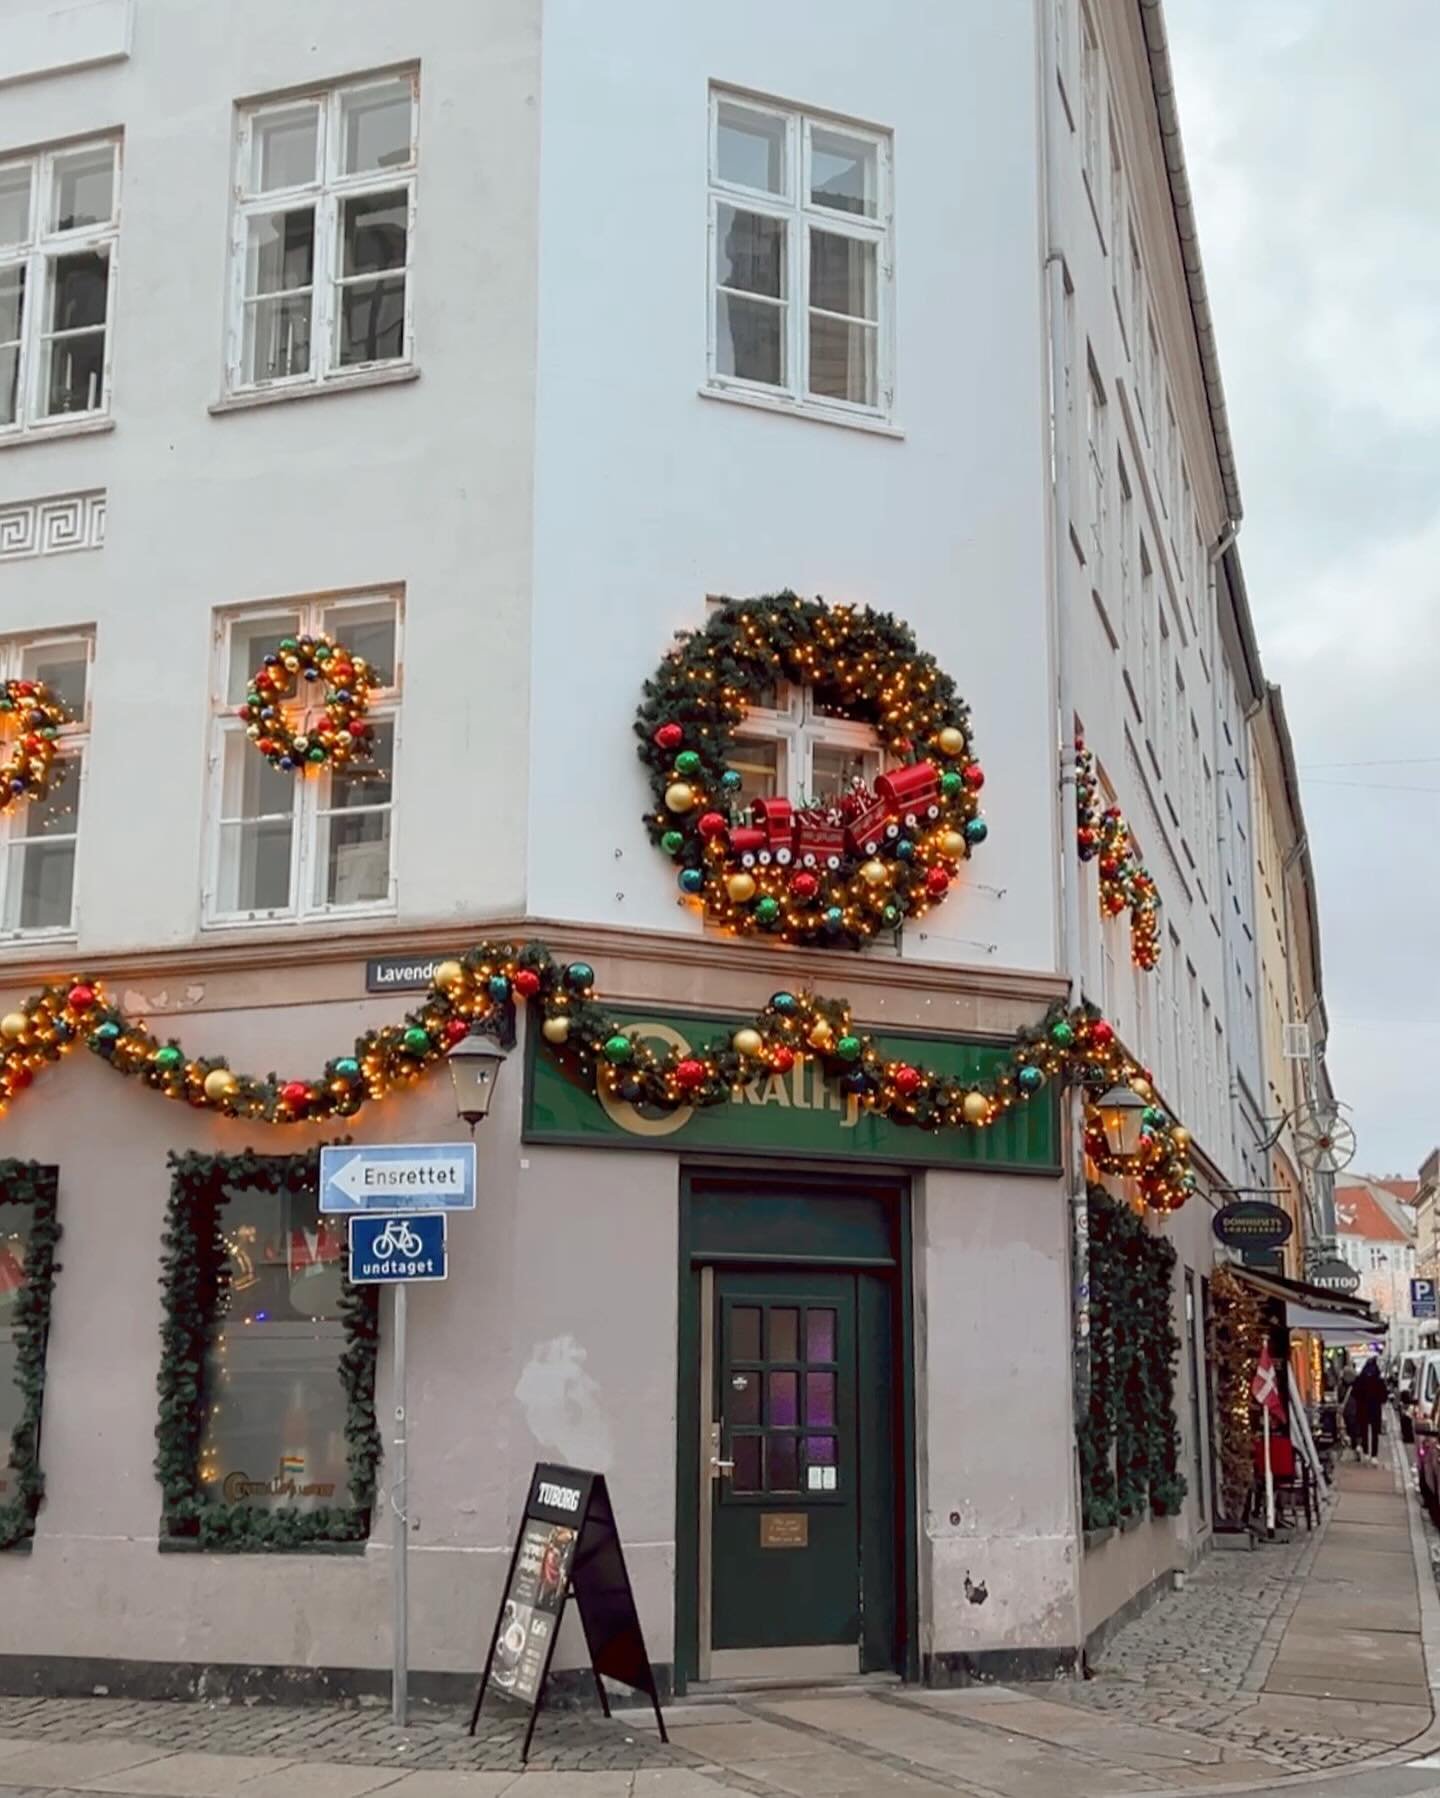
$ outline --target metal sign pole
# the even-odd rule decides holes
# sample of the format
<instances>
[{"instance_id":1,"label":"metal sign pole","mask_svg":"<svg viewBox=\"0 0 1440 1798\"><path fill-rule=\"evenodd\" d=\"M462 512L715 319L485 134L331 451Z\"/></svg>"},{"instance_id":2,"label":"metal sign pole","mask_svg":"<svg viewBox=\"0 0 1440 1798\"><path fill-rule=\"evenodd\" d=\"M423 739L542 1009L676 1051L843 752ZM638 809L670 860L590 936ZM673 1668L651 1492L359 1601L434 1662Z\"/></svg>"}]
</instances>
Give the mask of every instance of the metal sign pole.
<instances>
[{"instance_id":1,"label":"metal sign pole","mask_svg":"<svg viewBox=\"0 0 1440 1798\"><path fill-rule=\"evenodd\" d=\"M393 1328L394 1342L394 1417L393 1462L390 1490L393 1531L392 1717L398 1727L406 1726L408 1705L408 1602L407 1559L408 1457L406 1402L406 1354L407 1286L403 1279L394 1286Z\"/></svg>"}]
</instances>

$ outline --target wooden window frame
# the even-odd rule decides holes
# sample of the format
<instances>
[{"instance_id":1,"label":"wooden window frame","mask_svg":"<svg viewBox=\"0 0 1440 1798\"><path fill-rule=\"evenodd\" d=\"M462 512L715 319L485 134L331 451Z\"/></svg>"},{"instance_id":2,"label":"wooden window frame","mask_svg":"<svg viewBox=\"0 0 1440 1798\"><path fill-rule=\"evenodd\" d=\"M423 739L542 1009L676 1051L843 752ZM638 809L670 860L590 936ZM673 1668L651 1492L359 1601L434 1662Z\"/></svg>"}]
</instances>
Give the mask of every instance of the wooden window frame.
<instances>
[{"instance_id":1,"label":"wooden window frame","mask_svg":"<svg viewBox=\"0 0 1440 1798\"><path fill-rule=\"evenodd\" d=\"M25 658L33 651L73 644L83 646L85 663L85 707L75 722L61 727L56 738L56 778L61 774L61 764L78 763L74 830L45 838L27 838L24 829L30 802L13 808L0 819L0 944L74 941L76 936L83 807L88 773L95 639L94 627L49 631L0 640L0 682L24 678ZM6 925L12 868L17 858L13 852L28 842L59 842L67 835L76 845L69 918L64 924L29 927Z\"/></svg>"}]
</instances>

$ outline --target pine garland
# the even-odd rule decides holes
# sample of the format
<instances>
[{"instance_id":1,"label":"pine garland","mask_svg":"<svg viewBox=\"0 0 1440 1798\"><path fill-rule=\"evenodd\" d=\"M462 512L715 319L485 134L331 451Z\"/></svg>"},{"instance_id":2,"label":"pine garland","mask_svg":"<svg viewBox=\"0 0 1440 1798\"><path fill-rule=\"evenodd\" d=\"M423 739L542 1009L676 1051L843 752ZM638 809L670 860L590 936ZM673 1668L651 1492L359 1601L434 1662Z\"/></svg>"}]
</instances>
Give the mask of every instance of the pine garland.
<instances>
[{"instance_id":1,"label":"pine garland","mask_svg":"<svg viewBox=\"0 0 1440 1798\"><path fill-rule=\"evenodd\" d=\"M36 1516L43 1501L45 1485L40 1450L46 1352L57 1263L54 1255L62 1232L56 1213L58 1169L8 1158L0 1162L0 1207L11 1205L30 1208L30 1224L25 1255L24 1280L15 1302L17 1345L15 1379L22 1395L22 1413L10 1439L9 1460L15 1476L15 1494L0 1504L0 1550L10 1549L33 1537Z\"/></svg>"},{"instance_id":2,"label":"pine garland","mask_svg":"<svg viewBox=\"0 0 1440 1798\"><path fill-rule=\"evenodd\" d=\"M343 1280L340 1310L347 1338L338 1369L346 1397L346 1434L351 1504L304 1511L292 1507L267 1511L207 1497L198 1477L207 1406L205 1366L229 1293L229 1268L221 1217L230 1193L238 1189L301 1194L318 1189L319 1147L298 1155L171 1153L172 1182L163 1247L161 1284L164 1293L155 1469L162 1489L165 1534L206 1549L278 1551L317 1543L363 1540L368 1534L382 1448L373 1410L378 1346L378 1289Z\"/></svg>"},{"instance_id":3,"label":"pine garland","mask_svg":"<svg viewBox=\"0 0 1440 1798\"><path fill-rule=\"evenodd\" d=\"M1238 1523L1244 1516L1254 1479L1251 1386L1267 1330L1262 1302L1256 1292L1222 1265L1211 1275L1208 1356L1214 1371L1218 1425L1217 1512L1222 1518Z\"/></svg>"},{"instance_id":4,"label":"pine garland","mask_svg":"<svg viewBox=\"0 0 1440 1798\"><path fill-rule=\"evenodd\" d=\"M1150 1510L1155 1517L1176 1514L1188 1488L1179 1469L1179 1436L1174 1410L1174 1370L1180 1347L1173 1320L1172 1281L1176 1255L1172 1245L1149 1232L1140 1216L1096 1185L1089 1192L1090 1376L1088 1411L1079 1436L1084 1528L1101 1529Z\"/></svg>"}]
</instances>

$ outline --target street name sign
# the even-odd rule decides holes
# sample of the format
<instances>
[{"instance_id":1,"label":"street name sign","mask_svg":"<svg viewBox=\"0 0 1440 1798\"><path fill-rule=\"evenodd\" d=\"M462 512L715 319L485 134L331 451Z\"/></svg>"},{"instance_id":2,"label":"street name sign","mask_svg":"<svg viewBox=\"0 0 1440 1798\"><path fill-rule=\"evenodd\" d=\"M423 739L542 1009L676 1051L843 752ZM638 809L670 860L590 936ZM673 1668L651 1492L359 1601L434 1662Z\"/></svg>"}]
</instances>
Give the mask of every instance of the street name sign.
<instances>
[{"instance_id":1,"label":"street name sign","mask_svg":"<svg viewBox=\"0 0 1440 1798\"><path fill-rule=\"evenodd\" d=\"M1412 1278L1410 1282L1411 1314L1414 1319L1437 1319L1437 1282L1431 1278Z\"/></svg>"},{"instance_id":2,"label":"street name sign","mask_svg":"<svg viewBox=\"0 0 1440 1798\"><path fill-rule=\"evenodd\" d=\"M469 1210L476 1209L476 1164L474 1143L329 1145L321 1148L320 1207L321 1213L402 1212Z\"/></svg>"},{"instance_id":3,"label":"street name sign","mask_svg":"<svg viewBox=\"0 0 1440 1798\"><path fill-rule=\"evenodd\" d=\"M349 1219L350 1279L355 1284L388 1284L417 1281L442 1281L447 1278L447 1215L442 1211L409 1216L357 1215Z\"/></svg>"}]
</instances>

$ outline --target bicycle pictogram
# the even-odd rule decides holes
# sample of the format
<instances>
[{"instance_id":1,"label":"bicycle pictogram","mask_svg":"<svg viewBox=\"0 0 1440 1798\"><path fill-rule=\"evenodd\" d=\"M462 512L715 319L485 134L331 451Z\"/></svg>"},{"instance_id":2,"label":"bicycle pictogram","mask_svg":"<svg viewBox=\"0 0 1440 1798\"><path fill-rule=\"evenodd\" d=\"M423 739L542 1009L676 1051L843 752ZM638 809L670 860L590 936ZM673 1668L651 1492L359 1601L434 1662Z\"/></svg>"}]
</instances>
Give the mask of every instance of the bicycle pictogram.
<instances>
[{"instance_id":1,"label":"bicycle pictogram","mask_svg":"<svg viewBox=\"0 0 1440 1798\"><path fill-rule=\"evenodd\" d=\"M384 1229L373 1239L372 1252L378 1259L411 1258L418 1256L422 1251L423 1245L422 1238L412 1229L408 1220L396 1219L387 1221Z\"/></svg>"}]
</instances>

